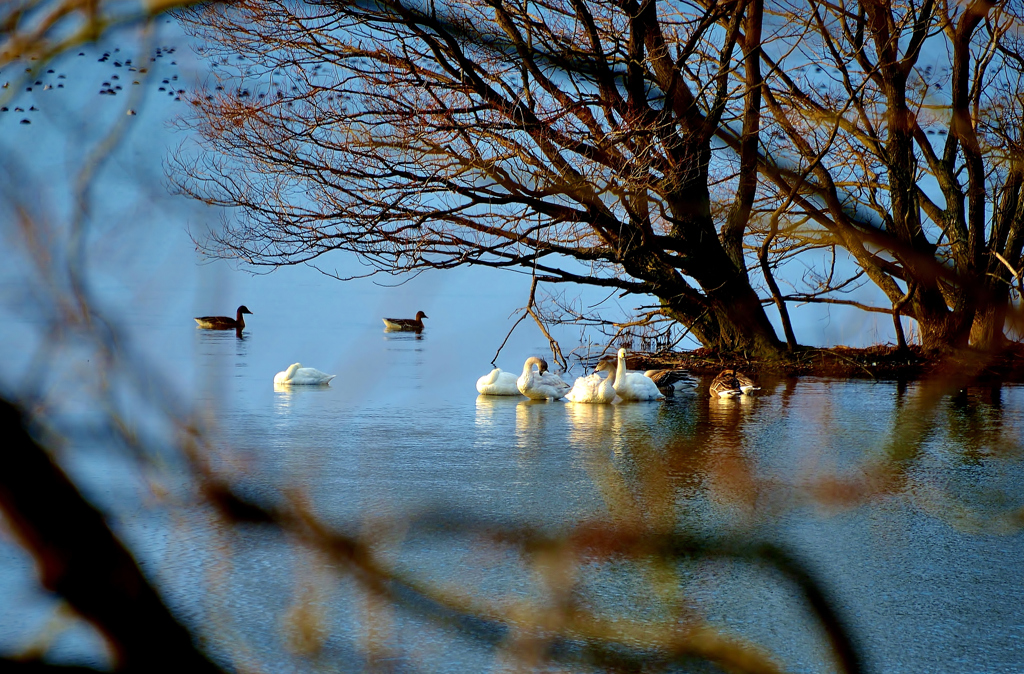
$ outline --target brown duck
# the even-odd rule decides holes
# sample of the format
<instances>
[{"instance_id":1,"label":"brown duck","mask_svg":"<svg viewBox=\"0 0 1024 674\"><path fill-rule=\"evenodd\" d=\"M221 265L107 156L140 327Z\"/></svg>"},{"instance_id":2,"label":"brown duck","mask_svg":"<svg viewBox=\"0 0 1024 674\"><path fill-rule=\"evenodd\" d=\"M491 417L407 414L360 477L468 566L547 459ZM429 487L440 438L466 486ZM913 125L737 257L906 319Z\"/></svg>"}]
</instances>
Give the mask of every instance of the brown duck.
<instances>
[{"instance_id":1,"label":"brown duck","mask_svg":"<svg viewBox=\"0 0 1024 674\"><path fill-rule=\"evenodd\" d=\"M241 330L246 326L242 314L254 314L246 306L242 305L238 307L235 318L224 316L207 316L194 318L200 328L214 330Z\"/></svg>"},{"instance_id":2,"label":"brown duck","mask_svg":"<svg viewBox=\"0 0 1024 674\"><path fill-rule=\"evenodd\" d=\"M386 331L412 331L419 332L423 330L424 326L422 319L429 317L422 311L418 311L415 318L411 319L387 318L382 318Z\"/></svg>"},{"instance_id":3,"label":"brown duck","mask_svg":"<svg viewBox=\"0 0 1024 674\"><path fill-rule=\"evenodd\" d=\"M750 394L756 391L760 390L749 377L732 369L727 369L718 374L712 382L710 389L711 396L720 398L735 397L744 394Z\"/></svg>"}]
</instances>

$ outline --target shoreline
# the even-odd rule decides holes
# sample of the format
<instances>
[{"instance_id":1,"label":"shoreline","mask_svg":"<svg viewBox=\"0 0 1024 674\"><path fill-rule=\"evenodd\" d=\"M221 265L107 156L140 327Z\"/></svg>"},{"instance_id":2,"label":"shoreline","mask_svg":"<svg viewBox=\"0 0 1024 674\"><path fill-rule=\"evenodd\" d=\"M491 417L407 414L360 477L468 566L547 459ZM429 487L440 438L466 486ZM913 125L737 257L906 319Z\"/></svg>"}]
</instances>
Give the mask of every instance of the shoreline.
<instances>
[{"instance_id":1,"label":"shoreline","mask_svg":"<svg viewBox=\"0 0 1024 674\"><path fill-rule=\"evenodd\" d=\"M735 354L724 355L703 347L692 351L654 353L630 352L629 365L632 369L681 368L698 375L714 375L727 368L736 369L750 375L809 376L887 380L910 380L940 378L953 378L988 383L1024 383L1024 344L1012 343L999 352L986 352L970 349L955 351L930 351L914 344L903 350L891 345L878 345L862 348L842 347L803 347L781 360L759 360Z\"/></svg>"}]
</instances>

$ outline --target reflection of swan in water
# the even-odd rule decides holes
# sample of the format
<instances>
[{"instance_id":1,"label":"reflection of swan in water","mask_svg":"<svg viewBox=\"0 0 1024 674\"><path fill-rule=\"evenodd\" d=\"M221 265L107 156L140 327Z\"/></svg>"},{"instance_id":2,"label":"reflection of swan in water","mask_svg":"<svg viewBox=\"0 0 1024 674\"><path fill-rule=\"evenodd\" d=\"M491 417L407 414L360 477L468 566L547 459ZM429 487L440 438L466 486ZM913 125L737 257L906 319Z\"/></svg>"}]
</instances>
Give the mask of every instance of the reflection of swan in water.
<instances>
[{"instance_id":1,"label":"reflection of swan in water","mask_svg":"<svg viewBox=\"0 0 1024 674\"><path fill-rule=\"evenodd\" d=\"M554 424L559 427L564 424L564 406L547 404L544 400L533 400L505 398L498 400L503 401L516 402L515 419L515 434L517 447L530 450L549 450L554 446L560 446L561 442L552 437L548 428L550 420L555 419Z\"/></svg>"},{"instance_id":2,"label":"reflection of swan in water","mask_svg":"<svg viewBox=\"0 0 1024 674\"><path fill-rule=\"evenodd\" d=\"M279 385L301 385L308 386L327 385L337 375L331 375L320 371L314 368L303 368L300 363L294 363L285 370L276 374L274 378L275 387Z\"/></svg>"},{"instance_id":3,"label":"reflection of swan in water","mask_svg":"<svg viewBox=\"0 0 1024 674\"><path fill-rule=\"evenodd\" d=\"M665 398L653 380L638 372L627 372L626 365L626 349L621 347L618 351L615 388L619 396L625 401L637 401L660 400Z\"/></svg>"},{"instance_id":4,"label":"reflection of swan in water","mask_svg":"<svg viewBox=\"0 0 1024 674\"><path fill-rule=\"evenodd\" d=\"M613 402L617 394L615 388L616 370L609 360L602 360L597 365L593 374L577 378L571 391L565 396L567 400L578 403L592 403L605 404ZM601 371L608 371L608 376L603 379L599 373Z\"/></svg>"},{"instance_id":5,"label":"reflection of swan in water","mask_svg":"<svg viewBox=\"0 0 1024 674\"><path fill-rule=\"evenodd\" d=\"M612 426L613 431L620 444L627 444L638 441L649 441L653 430L659 427L665 409L661 406L647 405L615 405Z\"/></svg>"},{"instance_id":6,"label":"reflection of swan in water","mask_svg":"<svg viewBox=\"0 0 1024 674\"><path fill-rule=\"evenodd\" d=\"M476 388L479 393L484 395L507 396L517 396L521 395L517 382L519 378L514 373L503 371L499 368L494 368L490 373L479 378L476 384Z\"/></svg>"},{"instance_id":7,"label":"reflection of swan in water","mask_svg":"<svg viewBox=\"0 0 1024 674\"><path fill-rule=\"evenodd\" d=\"M575 404L564 406L565 414L569 428L569 440L574 446L591 449L603 448L605 452L614 441L612 428L613 418L613 406L599 404L593 405Z\"/></svg>"},{"instance_id":8,"label":"reflection of swan in water","mask_svg":"<svg viewBox=\"0 0 1024 674\"><path fill-rule=\"evenodd\" d=\"M530 357L525 361L522 374L517 381L519 391L524 395L533 400L556 400L568 393L571 387L557 375L548 371L547 361L536 357ZM539 369L536 373L532 370L534 365Z\"/></svg>"},{"instance_id":9,"label":"reflection of swan in water","mask_svg":"<svg viewBox=\"0 0 1024 674\"><path fill-rule=\"evenodd\" d=\"M515 398L504 396L478 395L476 399L476 412L475 423L481 429L490 432L497 430L503 419L511 423L512 407L522 399L517 390ZM503 438L502 443L508 432L503 428L501 432Z\"/></svg>"}]
</instances>

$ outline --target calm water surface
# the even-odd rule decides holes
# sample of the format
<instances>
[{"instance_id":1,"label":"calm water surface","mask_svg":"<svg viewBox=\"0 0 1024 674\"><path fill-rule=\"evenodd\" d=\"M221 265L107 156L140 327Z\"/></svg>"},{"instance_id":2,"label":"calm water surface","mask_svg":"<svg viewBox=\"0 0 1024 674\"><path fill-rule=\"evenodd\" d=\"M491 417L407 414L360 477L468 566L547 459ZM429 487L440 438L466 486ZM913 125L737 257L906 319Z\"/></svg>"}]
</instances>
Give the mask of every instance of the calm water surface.
<instances>
[{"instance_id":1,"label":"calm water surface","mask_svg":"<svg viewBox=\"0 0 1024 674\"><path fill-rule=\"evenodd\" d=\"M1024 593L1020 581L1024 541L1014 516L1024 504L1020 443L1024 417L1024 388L968 389L921 408L922 386L870 381L766 380L758 398L720 402L699 393L664 402L593 406L477 396L474 386L507 329L468 328L446 310L455 295L482 315L497 313L486 292L457 284L432 288L432 306L413 305L432 316L423 335L383 333L373 289L306 323L288 320L303 304L260 278L261 302L246 300L255 313L244 336L195 330L188 311L140 311L130 339L159 376L205 417L212 442L210 458L242 491L269 504L299 495L312 511L339 530L372 534L376 523L392 523L427 512L539 526L554 533L588 521L666 524L680 532L780 544L806 563L823 582L861 645L871 672L1024 671ZM269 671L498 671L502 659L486 646L427 622L414 611L375 609L346 573L280 535L249 528L227 530L207 512L189 505L188 480L173 461L141 472L122 455L84 440L67 461L92 497L115 516L116 525L182 618L199 626L212 651L236 668ZM832 671L823 636L792 587L765 565L719 560L678 564L667 579L647 563L595 561L580 568L582 602L601 617L655 621L679 611L766 647L792 672ZM382 544L395 566L422 579L503 604L538 594L535 576L518 554L456 533L422 534L413 529ZM32 588L31 563L8 540L0 553L0 647L15 648L52 615L52 600ZM338 375L330 387L274 389L272 375L296 360ZM53 657L96 662L98 639L79 625L55 641ZM547 346L535 332L522 330L498 360L508 370ZM309 612L321 628L322 650L304 655L292 628ZM325 285L316 306L330 304ZM149 479L172 490L153 492Z\"/></svg>"}]
</instances>

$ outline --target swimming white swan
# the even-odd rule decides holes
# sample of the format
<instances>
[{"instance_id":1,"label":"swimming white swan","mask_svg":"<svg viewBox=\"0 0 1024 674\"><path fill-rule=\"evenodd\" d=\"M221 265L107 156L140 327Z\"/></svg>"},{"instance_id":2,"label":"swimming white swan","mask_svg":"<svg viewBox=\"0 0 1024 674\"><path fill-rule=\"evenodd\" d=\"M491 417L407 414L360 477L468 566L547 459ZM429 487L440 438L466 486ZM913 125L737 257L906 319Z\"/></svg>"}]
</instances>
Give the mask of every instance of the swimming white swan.
<instances>
[{"instance_id":1,"label":"swimming white swan","mask_svg":"<svg viewBox=\"0 0 1024 674\"><path fill-rule=\"evenodd\" d=\"M314 368L303 368L300 363L294 363L285 370L276 374L274 380L274 385L326 385L337 375L331 375L320 371Z\"/></svg>"},{"instance_id":2,"label":"swimming white swan","mask_svg":"<svg viewBox=\"0 0 1024 674\"><path fill-rule=\"evenodd\" d=\"M613 402L617 394L614 387L616 379L616 369L609 360L602 360L597 365L593 374L577 378L571 391L565 396L567 400L578 403L590 403L605 404ZM598 373L603 370L608 372L608 376L604 379Z\"/></svg>"},{"instance_id":3,"label":"swimming white swan","mask_svg":"<svg viewBox=\"0 0 1024 674\"><path fill-rule=\"evenodd\" d=\"M617 393L624 400L641 401L665 399L665 397L653 380L638 372L627 372L626 365L626 351L623 347L618 350L616 376L614 384Z\"/></svg>"},{"instance_id":4,"label":"swimming white swan","mask_svg":"<svg viewBox=\"0 0 1024 674\"><path fill-rule=\"evenodd\" d=\"M488 374L481 377L477 380L476 387L478 393L485 395L510 396L517 396L521 395L518 385L518 378L514 373L503 371L499 368L495 368Z\"/></svg>"},{"instance_id":5,"label":"swimming white swan","mask_svg":"<svg viewBox=\"0 0 1024 674\"><path fill-rule=\"evenodd\" d=\"M524 395L533 400L556 400L568 393L571 387L558 376L548 371L548 366L545 360L535 357L530 357L525 361L522 375L517 380L518 389ZM538 368L537 374L532 370L535 364Z\"/></svg>"}]
</instances>

